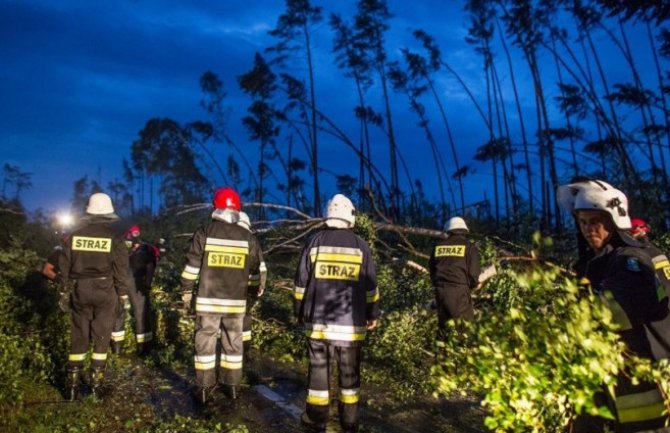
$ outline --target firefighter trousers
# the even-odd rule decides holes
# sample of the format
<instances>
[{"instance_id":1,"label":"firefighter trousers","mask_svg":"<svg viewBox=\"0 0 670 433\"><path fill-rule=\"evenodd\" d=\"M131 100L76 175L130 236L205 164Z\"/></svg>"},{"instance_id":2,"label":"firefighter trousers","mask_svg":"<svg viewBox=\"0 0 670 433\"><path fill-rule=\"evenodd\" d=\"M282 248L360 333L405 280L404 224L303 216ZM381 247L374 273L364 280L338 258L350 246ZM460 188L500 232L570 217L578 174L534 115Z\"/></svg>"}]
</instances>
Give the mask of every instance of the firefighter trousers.
<instances>
[{"instance_id":1,"label":"firefighter trousers","mask_svg":"<svg viewBox=\"0 0 670 433\"><path fill-rule=\"evenodd\" d=\"M226 385L239 386L242 378L243 352L243 339L242 332L243 314L232 315L198 314L196 318L195 333L195 362L196 386L200 388L213 387L217 382L216 366L217 362L217 345L220 340L221 351L219 358L219 368L218 383ZM220 339L218 337L220 329Z\"/></svg>"},{"instance_id":2,"label":"firefighter trousers","mask_svg":"<svg viewBox=\"0 0 670 433\"><path fill-rule=\"evenodd\" d=\"M244 350L245 356L248 355L251 346L252 334L252 318L251 311L255 304L258 302L259 298L257 294L257 291L253 292L250 290L247 297L246 310L243 321L243 332Z\"/></svg>"},{"instance_id":3,"label":"firefighter trousers","mask_svg":"<svg viewBox=\"0 0 670 433\"><path fill-rule=\"evenodd\" d=\"M132 279L128 289L128 295L135 322L136 343L148 343L153 339L153 335L151 325L151 306L149 296L149 289L145 288L144 284ZM112 334L112 341L121 342L125 341L125 328L126 310L121 307L115 310L114 328Z\"/></svg>"},{"instance_id":4,"label":"firefighter trousers","mask_svg":"<svg viewBox=\"0 0 670 433\"><path fill-rule=\"evenodd\" d=\"M71 297L71 349L68 361L68 368L82 368L90 342L93 346L93 352L91 362L92 368L101 368L106 365L107 353L114 321L114 311L116 307L117 297L113 284L113 278L78 279Z\"/></svg>"},{"instance_id":5,"label":"firefighter trousers","mask_svg":"<svg viewBox=\"0 0 670 433\"><path fill-rule=\"evenodd\" d=\"M438 318L438 326L440 336L444 336L447 328L446 323L452 319L461 319L474 320L474 311L470 289L464 285L450 285L436 288L436 303Z\"/></svg>"},{"instance_id":6,"label":"firefighter trousers","mask_svg":"<svg viewBox=\"0 0 670 433\"><path fill-rule=\"evenodd\" d=\"M353 427L357 424L360 387L360 376L361 346L337 346L327 341L308 338L309 371L308 376L308 389L306 401L306 412L310 419L316 423L323 424L327 423L330 403L329 384L331 358L337 362L338 373L339 400L338 405L340 422L343 427L348 428Z\"/></svg>"}]
</instances>

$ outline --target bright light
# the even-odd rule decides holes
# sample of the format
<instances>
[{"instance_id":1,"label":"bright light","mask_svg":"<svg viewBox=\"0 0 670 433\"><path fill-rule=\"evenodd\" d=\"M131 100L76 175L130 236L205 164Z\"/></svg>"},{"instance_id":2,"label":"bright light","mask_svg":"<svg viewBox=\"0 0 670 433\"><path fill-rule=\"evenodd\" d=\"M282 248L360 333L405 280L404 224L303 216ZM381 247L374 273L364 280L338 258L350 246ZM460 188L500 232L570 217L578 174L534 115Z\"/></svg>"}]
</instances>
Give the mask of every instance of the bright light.
<instances>
[{"instance_id":1,"label":"bright light","mask_svg":"<svg viewBox=\"0 0 670 433\"><path fill-rule=\"evenodd\" d=\"M73 222L73 218L71 214L67 213L62 213L56 216L59 224L63 227L69 227Z\"/></svg>"}]
</instances>

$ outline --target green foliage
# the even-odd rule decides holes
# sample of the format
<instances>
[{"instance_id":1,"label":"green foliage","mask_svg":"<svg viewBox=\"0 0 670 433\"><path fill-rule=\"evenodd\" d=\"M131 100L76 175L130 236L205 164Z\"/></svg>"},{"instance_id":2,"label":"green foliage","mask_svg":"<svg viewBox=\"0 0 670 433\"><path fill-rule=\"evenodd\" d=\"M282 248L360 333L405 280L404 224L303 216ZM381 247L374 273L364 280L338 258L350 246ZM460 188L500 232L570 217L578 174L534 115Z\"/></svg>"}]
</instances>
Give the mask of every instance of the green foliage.
<instances>
[{"instance_id":1,"label":"green foliage","mask_svg":"<svg viewBox=\"0 0 670 433\"><path fill-rule=\"evenodd\" d=\"M457 391L470 390L483 396L483 403L490 411L485 424L492 430L499 432L541 432L564 431L574 414L583 412L599 414L590 397L604 385L613 386L617 371L624 365L623 346L615 332L610 311L592 295L582 292L572 280L562 278L556 270L534 267L522 274L508 270L489 284L489 290L494 292L495 308L480 310L475 324L464 324L462 333L454 332L444 345L440 363L433 369L437 376L439 393L449 395ZM497 305L501 301L505 308Z\"/></svg>"},{"instance_id":2,"label":"green foliage","mask_svg":"<svg viewBox=\"0 0 670 433\"><path fill-rule=\"evenodd\" d=\"M22 400L27 388L35 381L44 381L55 378L58 367L56 362L64 357L64 348L67 343L63 331L67 325L57 309L54 297L55 293L35 270L40 262L35 253L13 243L13 245L0 250L0 315L4 318L0 323L0 404L16 404Z\"/></svg>"}]
</instances>

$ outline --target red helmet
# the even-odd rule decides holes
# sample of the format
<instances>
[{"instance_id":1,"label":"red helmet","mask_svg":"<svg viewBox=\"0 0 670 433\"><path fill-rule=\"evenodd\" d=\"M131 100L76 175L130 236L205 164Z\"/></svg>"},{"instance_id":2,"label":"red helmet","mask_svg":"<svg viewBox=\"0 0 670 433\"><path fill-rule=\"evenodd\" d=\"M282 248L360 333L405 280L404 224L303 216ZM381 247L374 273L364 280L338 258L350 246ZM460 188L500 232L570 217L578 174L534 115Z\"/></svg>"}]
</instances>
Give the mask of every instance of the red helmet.
<instances>
[{"instance_id":1,"label":"red helmet","mask_svg":"<svg viewBox=\"0 0 670 433\"><path fill-rule=\"evenodd\" d=\"M651 232L651 228L643 219L639 218L631 218L631 226L632 226L630 231L633 236L636 237L648 234Z\"/></svg>"},{"instance_id":2,"label":"red helmet","mask_svg":"<svg viewBox=\"0 0 670 433\"><path fill-rule=\"evenodd\" d=\"M213 201L213 205L215 209L232 209L237 211L241 211L241 201L239 196L236 191L229 187L226 187L217 189L214 195Z\"/></svg>"},{"instance_id":3,"label":"red helmet","mask_svg":"<svg viewBox=\"0 0 670 433\"><path fill-rule=\"evenodd\" d=\"M141 232L140 227L136 225L135 225L131 227L125 232L125 238L137 238L140 236Z\"/></svg>"}]
</instances>

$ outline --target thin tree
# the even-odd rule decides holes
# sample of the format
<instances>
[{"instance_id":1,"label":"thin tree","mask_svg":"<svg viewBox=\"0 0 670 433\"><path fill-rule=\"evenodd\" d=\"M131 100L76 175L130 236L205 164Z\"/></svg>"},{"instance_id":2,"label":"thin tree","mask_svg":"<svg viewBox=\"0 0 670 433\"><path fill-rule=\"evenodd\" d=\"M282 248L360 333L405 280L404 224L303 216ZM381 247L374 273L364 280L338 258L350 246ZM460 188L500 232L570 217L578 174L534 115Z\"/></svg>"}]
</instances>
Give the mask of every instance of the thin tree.
<instances>
[{"instance_id":1,"label":"thin tree","mask_svg":"<svg viewBox=\"0 0 670 433\"><path fill-rule=\"evenodd\" d=\"M272 52L277 54L273 62L284 65L289 53L302 49L305 55L308 77L310 112L311 110L309 134L311 146L311 166L313 174L314 202L314 211L317 216L321 213L318 161L318 130L317 123L315 82L311 41L311 27L322 20L321 8L312 6L309 0L286 0L286 11L278 19L276 27L269 34L279 40L277 44L267 49L268 52Z\"/></svg>"}]
</instances>

